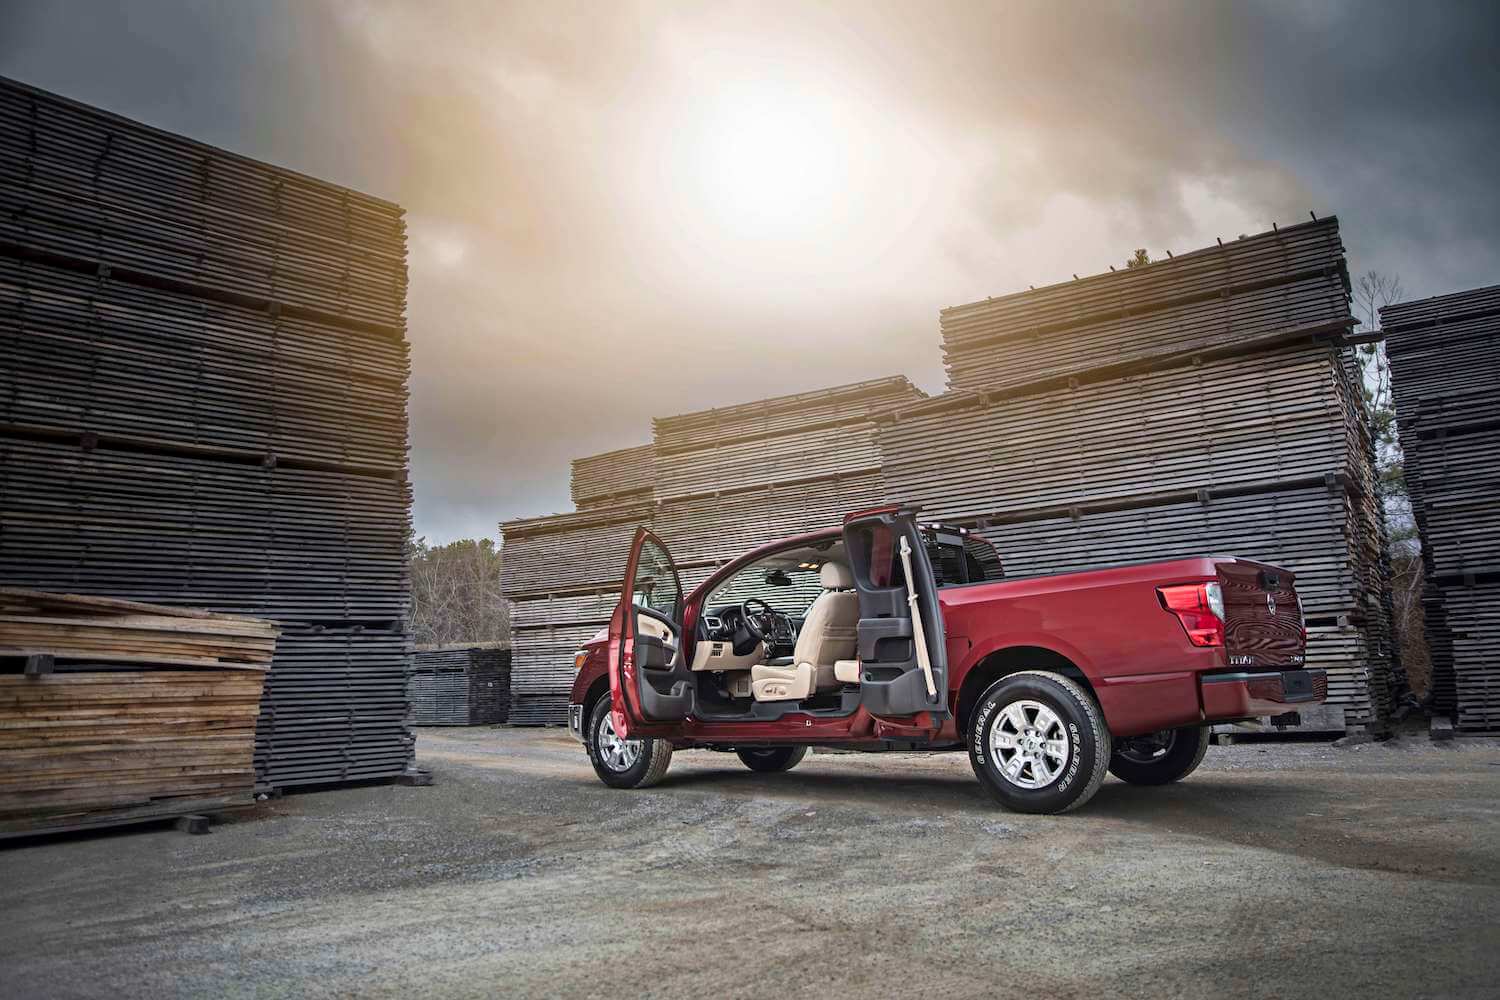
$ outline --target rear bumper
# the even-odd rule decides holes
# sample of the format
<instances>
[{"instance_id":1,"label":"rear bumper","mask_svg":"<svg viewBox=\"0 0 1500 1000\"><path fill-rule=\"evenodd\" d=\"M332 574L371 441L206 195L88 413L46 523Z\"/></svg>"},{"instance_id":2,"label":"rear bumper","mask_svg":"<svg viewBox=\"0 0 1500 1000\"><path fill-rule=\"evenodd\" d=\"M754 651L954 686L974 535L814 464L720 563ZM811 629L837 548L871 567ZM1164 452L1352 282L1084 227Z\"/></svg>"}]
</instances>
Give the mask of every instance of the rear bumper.
<instances>
[{"instance_id":1,"label":"rear bumper","mask_svg":"<svg viewBox=\"0 0 1500 1000\"><path fill-rule=\"evenodd\" d=\"M1282 671L1246 672L1201 675L1199 680L1205 721L1217 721L1280 714L1288 711L1290 706L1317 704L1327 699L1327 676L1324 670L1289 670Z\"/></svg>"},{"instance_id":2,"label":"rear bumper","mask_svg":"<svg viewBox=\"0 0 1500 1000\"><path fill-rule=\"evenodd\" d=\"M1113 736L1126 737L1177 727L1284 714L1294 706L1315 704L1326 700L1327 684L1325 671L1297 669L1232 672L1219 667L1211 670L1185 670L1165 673L1094 678L1094 688Z\"/></svg>"}]
</instances>

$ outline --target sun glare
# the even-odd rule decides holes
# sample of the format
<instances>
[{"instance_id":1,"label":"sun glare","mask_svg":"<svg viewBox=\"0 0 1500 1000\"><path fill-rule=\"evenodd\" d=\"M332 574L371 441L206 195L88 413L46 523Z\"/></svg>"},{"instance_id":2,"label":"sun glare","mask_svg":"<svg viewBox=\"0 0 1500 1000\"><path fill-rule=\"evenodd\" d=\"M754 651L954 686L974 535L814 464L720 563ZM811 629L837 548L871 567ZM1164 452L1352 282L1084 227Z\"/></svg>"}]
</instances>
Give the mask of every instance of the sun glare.
<instances>
[{"instance_id":1,"label":"sun glare","mask_svg":"<svg viewBox=\"0 0 1500 1000\"><path fill-rule=\"evenodd\" d=\"M826 289L829 281L858 280L878 258L932 247L931 219L944 217L946 201L957 189L947 159L934 156L934 138L896 102L880 100L880 81L852 66L808 63L772 53L685 42L674 47L673 71L656 83L628 143L619 151L638 166L622 207L639 215L640 267L718 285L751 287L795 273Z\"/></svg>"},{"instance_id":2,"label":"sun glare","mask_svg":"<svg viewBox=\"0 0 1500 1000\"><path fill-rule=\"evenodd\" d=\"M672 162L668 171L675 197L687 196L698 221L740 239L780 239L817 234L844 212L848 194L839 180L849 174L851 146L859 140L848 115L828 99L762 80L689 98L672 143Z\"/></svg>"},{"instance_id":3,"label":"sun glare","mask_svg":"<svg viewBox=\"0 0 1500 1000\"><path fill-rule=\"evenodd\" d=\"M841 123L819 108L785 95L772 92L734 96L708 111L699 139L700 151L699 185L722 223L744 234L779 234L819 227L836 211L843 154Z\"/></svg>"}]
</instances>

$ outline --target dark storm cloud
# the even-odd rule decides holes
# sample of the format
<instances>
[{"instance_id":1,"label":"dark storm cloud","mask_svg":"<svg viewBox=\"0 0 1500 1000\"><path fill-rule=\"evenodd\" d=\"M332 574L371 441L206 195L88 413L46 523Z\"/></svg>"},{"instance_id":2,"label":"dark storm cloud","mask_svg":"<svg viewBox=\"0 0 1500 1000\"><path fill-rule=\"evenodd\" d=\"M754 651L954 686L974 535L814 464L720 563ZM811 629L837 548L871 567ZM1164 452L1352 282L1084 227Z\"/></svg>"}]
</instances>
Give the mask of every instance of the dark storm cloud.
<instances>
[{"instance_id":1,"label":"dark storm cloud","mask_svg":"<svg viewBox=\"0 0 1500 1000\"><path fill-rule=\"evenodd\" d=\"M652 416L902 371L941 389L936 312L942 306L1105 268L1137 246L1180 251L1317 212L1340 214L1353 268L1400 272L1410 297L1500 281L1500 202L1492 182L1500 146L1500 72L1493 54L1500 20L1493 4L945 4L693 5L149 3L128 6L0 2L0 72L203 140L393 198L410 210L413 469L419 530L436 537L492 533L496 519L566 508L569 458L648 440Z\"/></svg>"}]
</instances>

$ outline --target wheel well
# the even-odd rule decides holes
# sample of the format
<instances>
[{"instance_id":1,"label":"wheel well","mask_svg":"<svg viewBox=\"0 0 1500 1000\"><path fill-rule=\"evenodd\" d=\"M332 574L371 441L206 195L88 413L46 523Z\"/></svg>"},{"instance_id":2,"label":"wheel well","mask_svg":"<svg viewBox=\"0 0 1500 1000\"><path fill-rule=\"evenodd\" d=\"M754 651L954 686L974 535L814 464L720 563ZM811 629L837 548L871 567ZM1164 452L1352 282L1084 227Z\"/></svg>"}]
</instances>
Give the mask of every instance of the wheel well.
<instances>
[{"instance_id":1,"label":"wheel well","mask_svg":"<svg viewBox=\"0 0 1500 1000\"><path fill-rule=\"evenodd\" d=\"M597 679L586 692L583 704L582 721L582 726L585 731L584 739L588 739L587 731L590 719L595 705L601 697L608 697L610 691L609 676L605 674Z\"/></svg>"},{"instance_id":2,"label":"wheel well","mask_svg":"<svg viewBox=\"0 0 1500 1000\"><path fill-rule=\"evenodd\" d=\"M1059 674L1077 682L1097 701L1092 685L1079 667L1063 655L1044 647L1018 646L994 651L970 668L963 681L959 692L956 717L959 734L967 734L975 704L983 693L997 680L1009 674L1027 670L1044 670Z\"/></svg>"}]
</instances>

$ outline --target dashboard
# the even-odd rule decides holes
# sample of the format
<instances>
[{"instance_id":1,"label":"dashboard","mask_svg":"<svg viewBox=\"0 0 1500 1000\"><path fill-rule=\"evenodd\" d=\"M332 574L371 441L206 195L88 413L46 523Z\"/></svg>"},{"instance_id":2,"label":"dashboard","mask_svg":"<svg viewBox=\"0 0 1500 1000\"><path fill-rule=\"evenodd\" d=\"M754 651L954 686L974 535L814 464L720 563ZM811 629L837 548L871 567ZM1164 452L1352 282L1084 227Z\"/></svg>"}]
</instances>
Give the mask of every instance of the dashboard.
<instances>
[{"instance_id":1,"label":"dashboard","mask_svg":"<svg viewBox=\"0 0 1500 1000\"><path fill-rule=\"evenodd\" d=\"M802 622L802 618L795 618L779 611L756 616L756 622L766 639L770 657L788 656L793 653ZM741 630L743 612L739 605L725 605L706 610L701 620L700 629L702 637L711 641L735 642L737 635L743 640L748 640L748 634Z\"/></svg>"}]
</instances>

